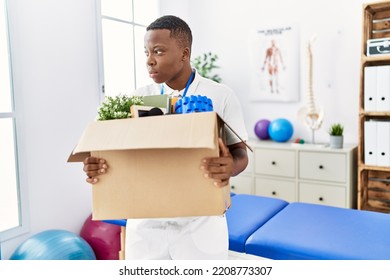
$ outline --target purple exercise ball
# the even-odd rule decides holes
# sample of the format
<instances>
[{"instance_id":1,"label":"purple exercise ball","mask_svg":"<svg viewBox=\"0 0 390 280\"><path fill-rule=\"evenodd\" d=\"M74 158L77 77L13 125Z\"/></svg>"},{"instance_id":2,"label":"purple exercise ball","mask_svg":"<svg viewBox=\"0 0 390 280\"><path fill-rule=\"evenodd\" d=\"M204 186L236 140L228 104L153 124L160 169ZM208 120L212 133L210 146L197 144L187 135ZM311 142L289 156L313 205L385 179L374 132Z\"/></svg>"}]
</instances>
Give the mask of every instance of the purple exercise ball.
<instances>
[{"instance_id":1,"label":"purple exercise ball","mask_svg":"<svg viewBox=\"0 0 390 280\"><path fill-rule=\"evenodd\" d=\"M268 128L271 122L269 120L265 119L261 119L255 124L254 131L257 137L262 140L265 140L270 138L269 131L268 133Z\"/></svg>"}]
</instances>

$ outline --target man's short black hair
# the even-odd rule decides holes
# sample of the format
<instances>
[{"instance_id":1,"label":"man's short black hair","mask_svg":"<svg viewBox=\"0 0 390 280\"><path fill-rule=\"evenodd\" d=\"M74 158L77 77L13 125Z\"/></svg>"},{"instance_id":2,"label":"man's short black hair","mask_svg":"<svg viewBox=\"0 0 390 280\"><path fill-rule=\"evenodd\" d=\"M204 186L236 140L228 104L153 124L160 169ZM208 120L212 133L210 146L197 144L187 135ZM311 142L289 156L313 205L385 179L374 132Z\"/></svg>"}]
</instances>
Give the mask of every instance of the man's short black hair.
<instances>
[{"instance_id":1,"label":"man's short black hair","mask_svg":"<svg viewBox=\"0 0 390 280\"><path fill-rule=\"evenodd\" d=\"M167 15L161 17L157 19L149 25L146 29L147 31L151 30L162 29L166 29L171 31L171 37L176 38L179 43L182 47L188 47L191 51L192 39L192 33L190 28L186 22L179 18L175 16L171 15Z\"/></svg>"}]
</instances>

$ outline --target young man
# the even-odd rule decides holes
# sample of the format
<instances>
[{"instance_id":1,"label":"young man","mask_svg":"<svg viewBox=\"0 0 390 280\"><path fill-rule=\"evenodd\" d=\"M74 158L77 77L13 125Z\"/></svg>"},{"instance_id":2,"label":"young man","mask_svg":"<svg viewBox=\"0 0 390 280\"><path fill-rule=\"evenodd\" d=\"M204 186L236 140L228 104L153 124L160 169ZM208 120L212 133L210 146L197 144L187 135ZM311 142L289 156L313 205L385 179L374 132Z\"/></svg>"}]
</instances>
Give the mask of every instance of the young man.
<instances>
[{"instance_id":1,"label":"young man","mask_svg":"<svg viewBox=\"0 0 390 280\"><path fill-rule=\"evenodd\" d=\"M239 103L233 91L226 86L202 77L191 68L190 60L192 39L191 31L187 24L179 18L174 16L163 16L152 23L148 26L144 41L147 67L150 76L155 83L135 91L134 95L145 95L168 94L174 96L205 95L212 100L214 109L243 139L248 139ZM201 217L186 217L151 219L128 219L126 229L126 238L125 259L228 259L228 238L227 225L225 216L203 216ZM220 139L220 157L203 159L199 164L200 168L204 171L204 176L213 180L216 187L228 187L230 177L238 174L246 168L248 161L246 147L234 134L229 132L226 147ZM109 164L103 159L89 157L84 160L84 170L88 176L87 182L94 184L98 182L98 177L106 172Z\"/></svg>"}]
</instances>

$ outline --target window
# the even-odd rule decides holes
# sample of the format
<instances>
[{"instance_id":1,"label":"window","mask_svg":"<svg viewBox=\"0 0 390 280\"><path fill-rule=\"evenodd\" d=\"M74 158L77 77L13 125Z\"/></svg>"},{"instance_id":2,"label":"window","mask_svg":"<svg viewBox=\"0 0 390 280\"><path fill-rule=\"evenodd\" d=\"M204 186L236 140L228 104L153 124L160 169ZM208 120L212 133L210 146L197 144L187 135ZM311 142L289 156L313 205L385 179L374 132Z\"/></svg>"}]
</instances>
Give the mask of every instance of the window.
<instances>
[{"instance_id":1,"label":"window","mask_svg":"<svg viewBox=\"0 0 390 280\"><path fill-rule=\"evenodd\" d=\"M100 5L98 5L98 27L100 54L100 78L102 90L102 94L112 96L120 94L129 94L136 88L150 83L150 79L147 74L143 42L146 26L158 17L158 0L100 0Z\"/></svg>"},{"instance_id":2,"label":"window","mask_svg":"<svg viewBox=\"0 0 390 280\"><path fill-rule=\"evenodd\" d=\"M17 120L16 113L14 109L13 98L12 76L11 65L11 60L9 48L9 40L7 18L6 4L4 0L0 0L0 92L0 168L1 172L0 181L0 240L5 240L24 230L26 226L21 206L21 199L24 198L19 185L18 166L17 141L16 128Z\"/></svg>"}]
</instances>

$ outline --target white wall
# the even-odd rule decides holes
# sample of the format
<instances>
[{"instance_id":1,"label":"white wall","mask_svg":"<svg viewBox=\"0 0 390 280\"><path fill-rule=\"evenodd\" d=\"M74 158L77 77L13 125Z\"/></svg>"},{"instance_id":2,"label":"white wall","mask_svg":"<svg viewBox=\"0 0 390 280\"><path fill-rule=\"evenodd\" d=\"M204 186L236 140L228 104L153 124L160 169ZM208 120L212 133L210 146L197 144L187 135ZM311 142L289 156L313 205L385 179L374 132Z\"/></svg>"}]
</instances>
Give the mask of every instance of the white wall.
<instances>
[{"instance_id":1,"label":"white wall","mask_svg":"<svg viewBox=\"0 0 390 280\"><path fill-rule=\"evenodd\" d=\"M315 133L316 142L328 142L327 130L332 122L341 122L345 127L345 142L358 143L358 109L362 16L362 4L367 1L359 0L330 1L290 0L276 0L272 1L258 0L199 0L195 1L185 0L162 1L162 14L174 14L180 16L187 21L192 29L194 38L193 56L209 51L217 53L220 58L219 63L222 68L218 72L225 83L232 87L239 96L243 107L248 131L252 137L255 137L253 130L256 122L260 119L264 118L272 120L281 117L287 118L293 123L295 132L292 140L299 137L311 141L311 132L297 119L297 111L306 104L306 90L308 86L307 43L314 33L318 35L313 47L314 63L313 75L314 91L318 104L324 106L325 116L321 129ZM300 101L291 103L251 102L249 97L251 92L250 82L251 66L248 41L250 29L273 25L287 24L297 23L299 27L300 39Z\"/></svg>"},{"instance_id":2,"label":"white wall","mask_svg":"<svg viewBox=\"0 0 390 280\"><path fill-rule=\"evenodd\" d=\"M95 118L99 99L94 0L13 0L8 1L12 41L14 76L17 109L22 112L21 120L23 127L19 135L23 147L21 151L23 171L26 178L29 195L30 233L2 243L3 258L7 259L21 242L31 235L47 229L60 228L78 232L91 210L91 187L84 182L85 178L81 164L66 162L68 156L87 123ZM194 56L209 50L220 55L220 74L225 82L237 92L241 100L249 133L253 136L253 126L259 118L286 117L294 123L295 133L294 137L309 138L309 132L296 119L297 110L304 105L304 101L289 103L274 103L258 102L251 104L249 98L250 87L249 74L248 29L265 24L283 22L298 22L300 26L301 74L301 97L304 98L306 86L306 43L314 32L318 35L315 47L314 91L318 100L325 108L325 119L322 130L317 133L317 141L327 141L326 131L329 124L336 121L345 124L346 142L357 142L360 49L361 41L361 14L362 0L327 1L291 0L268 1L248 0L235 1L231 0L163 0L161 4L162 14L175 14L187 20L194 33Z\"/></svg>"},{"instance_id":3,"label":"white wall","mask_svg":"<svg viewBox=\"0 0 390 280\"><path fill-rule=\"evenodd\" d=\"M65 229L79 233L81 227L91 210L91 188L85 181L82 165L78 163L67 163L67 158L88 122L94 119L99 102L95 21L95 0L37 0L31 1L13 0L8 2L14 74L14 83L17 109L21 112L20 122L23 128L19 133L19 140L22 145L21 156L22 172L26 177L29 196L29 212L31 235L47 229ZM30 235L23 235L18 238L3 242L1 246L4 259L8 259L17 246Z\"/></svg>"}]
</instances>

